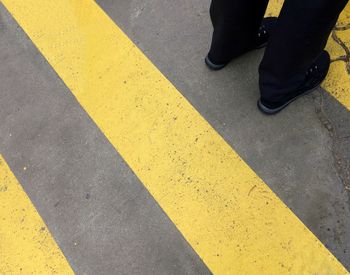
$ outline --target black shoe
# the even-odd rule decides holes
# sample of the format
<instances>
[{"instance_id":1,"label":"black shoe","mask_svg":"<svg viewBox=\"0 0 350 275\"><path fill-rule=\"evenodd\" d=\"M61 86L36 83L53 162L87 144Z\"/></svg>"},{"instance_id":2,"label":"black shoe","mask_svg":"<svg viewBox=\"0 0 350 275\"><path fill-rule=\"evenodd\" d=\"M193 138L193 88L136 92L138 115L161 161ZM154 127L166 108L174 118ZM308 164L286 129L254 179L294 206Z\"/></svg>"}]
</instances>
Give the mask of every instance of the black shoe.
<instances>
[{"instance_id":1,"label":"black shoe","mask_svg":"<svg viewBox=\"0 0 350 275\"><path fill-rule=\"evenodd\" d=\"M291 93L283 102L276 104L272 104L267 102L262 98L260 98L257 105L258 105L259 110L265 114L271 115L279 112L286 107L291 103L300 97L312 92L319 87L319 86L326 77L329 70L330 64L330 56L328 52L324 50L321 54L309 69L306 73L304 81L295 92Z\"/></svg>"},{"instance_id":2,"label":"black shoe","mask_svg":"<svg viewBox=\"0 0 350 275\"><path fill-rule=\"evenodd\" d=\"M268 17L264 18L261 26L258 33L255 41L253 45L244 52L242 54L255 49L259 49L264 48L267 44L270 34L274 27L277 21L277 17ZM214 70L219 70L225 67L232 59L227 61L227 62L220 64L215 63L213 60L210 60L208 54L205 58L205 63L208 67L209 69Z\"/></svg>"}]
</instances>

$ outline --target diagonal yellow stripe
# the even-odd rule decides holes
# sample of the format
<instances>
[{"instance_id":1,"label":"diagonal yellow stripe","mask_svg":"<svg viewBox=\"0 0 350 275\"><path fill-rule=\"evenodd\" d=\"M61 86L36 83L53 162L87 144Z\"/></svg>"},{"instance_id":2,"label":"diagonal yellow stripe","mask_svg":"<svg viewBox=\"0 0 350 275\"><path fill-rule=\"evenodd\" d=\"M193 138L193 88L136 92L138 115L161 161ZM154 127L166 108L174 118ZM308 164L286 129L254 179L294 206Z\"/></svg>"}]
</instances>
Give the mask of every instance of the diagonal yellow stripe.
<instances>
[{"instance_id":1,"label":"diagonal yellow stripe","mask_svg":"<svg viewBox=\"0 0 350 275\"><path fill-rule=\"evenodd\" d=\"M84 108L131 167L203 260L214 273L223 274L347 274L346 270L229 146L174 87L92 0L2 0L5 5L50 63Z\"/></svg>"},{"instance_id":2,"label":"diagonal yellow stripe","mask_svg":"<svg viewBox=\"0 0 350 275\"><path fill-rule=\"evenodd\" d=\"M48 229L35 209L31 202L0 154L0 274L66 274L64 275L74 274L64 256L52 237Z\"/></svg>"}]
</instances>

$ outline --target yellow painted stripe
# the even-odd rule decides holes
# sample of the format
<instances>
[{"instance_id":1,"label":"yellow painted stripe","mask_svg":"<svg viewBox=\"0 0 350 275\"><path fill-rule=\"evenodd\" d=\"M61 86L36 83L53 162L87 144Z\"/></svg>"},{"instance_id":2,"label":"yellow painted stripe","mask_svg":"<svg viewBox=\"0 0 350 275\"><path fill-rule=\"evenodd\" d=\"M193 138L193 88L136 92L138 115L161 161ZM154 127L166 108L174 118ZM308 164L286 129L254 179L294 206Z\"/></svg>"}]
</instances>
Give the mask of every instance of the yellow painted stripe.
<instances>
[{"instance_id":1,"label":"yellow painted stripe","mask_svg":"<svg viewBox=\"0 0 350 275\"><path fill-rule=\"evenodd\" d=\"M276 196L200 115L190 104L92 0L2 0L5 5L73 93L83 107L127 162L199 255L213 272L218 274L348 274L344 268L318 240Z\"/></svg>"},{"instance_id":2,"label":"yellow painted stripe","mask_svg":"<svg viewBox=\"0 0 350 275\"><path fill-rule=\"evenodd\" d=\"M331 68L327 77L321 86L350 111L350 2L349 2L340 16L336 26L336 29L330 37L326 48L330 53L332 60ZM282 0L271 0L266 14L276 16L278 15L284 1Z\"/></svg>"},{"instance_id":3,"label":"yellow painted stripe","mask_svg":"<svg viewBox=\"0 0 350 275\"><path fill-rule=\"evenodd\" d=\"M33 205L0 154L0 274L74 274L64 256L52 237L48 229Z\"/></svg>"}]
</instances>

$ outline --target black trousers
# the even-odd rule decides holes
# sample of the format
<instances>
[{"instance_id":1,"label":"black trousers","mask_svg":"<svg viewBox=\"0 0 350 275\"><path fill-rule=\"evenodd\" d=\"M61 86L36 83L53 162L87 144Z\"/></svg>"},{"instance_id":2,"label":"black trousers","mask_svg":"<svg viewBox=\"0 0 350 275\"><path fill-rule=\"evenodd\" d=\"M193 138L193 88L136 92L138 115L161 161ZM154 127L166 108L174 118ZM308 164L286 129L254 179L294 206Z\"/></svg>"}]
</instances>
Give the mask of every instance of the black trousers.
<instances>
[{"instance_id":1,"label":"black trousers","mask_svg":"<svg viewBox=\"0 0 350 275\"><path fill-rule=\"evenodd\" d=\"M275 28L271 35L262 61L259 68L259 83L261 95L267 102L276 103L281 102L288 94L293 92L305 80L305 73L326 46L327 40L337 20L340 13L349 0L285 0ZM268 0L212 0L210 14L214 29L210 53L219 62L237 56L250 46L258 31L268 4Z\"/></svg>"}]
</instances>

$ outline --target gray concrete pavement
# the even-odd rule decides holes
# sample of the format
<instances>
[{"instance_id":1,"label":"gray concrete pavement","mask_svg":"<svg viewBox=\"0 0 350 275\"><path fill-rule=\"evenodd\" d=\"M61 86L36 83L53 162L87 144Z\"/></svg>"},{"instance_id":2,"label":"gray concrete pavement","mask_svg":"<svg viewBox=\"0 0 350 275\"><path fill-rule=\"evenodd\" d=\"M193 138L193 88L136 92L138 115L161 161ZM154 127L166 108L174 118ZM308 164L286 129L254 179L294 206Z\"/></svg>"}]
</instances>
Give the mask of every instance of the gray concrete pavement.
<instances>
[{"instance_id":1,"label":"gray concrete pavement","mask_svg":"<svg viewBox=\"0 0 350 275\"><path fill-rule=\"evenodd\" d=\"M85 112L53 70L2 6L0 6L0 81L1 85L0 102L0 152L4 157L29 196L74 270L78 274L210 274L208 270L162 210Z\"/></svg>"},{"instance_id":2,"label":"gray concrete pavement","mask_svg":"<svg viewBox=\"0 0 350 275\"><path fill-rule=\"evenodd\" d=\"M338 258L349 268L350 264L350 191L345 188L350 185L349 173L350 149L350 112L321 89L292 105L279 115L270 118L259 113L256 107L256 101L259 97L257 70L263 51L252 52L238 59L221 72L211 72L204 66L203 59L209 47L212 29L208 13L210 1L169 1L153 0L146 3L140 0L127 1L97 0L99 4L196 108L255 171Z\"/></svg>"},{"instance_id":3,"label":"gray concrete pavement","mask_svg":"<svg viewBox=\"0 0 350 275\"><path fill-rule=\"evenodd\" d=\"M131 171L73 97L69 91L8 13L1 5L0 14L0 150L44 219L64 253L77 273L112 274L205 274L209 271ZM97 0L100 5L239 154L334 254L346 267L350 270L350 210L349 191L345 187L349 185L350 141L350 113L334 99L320 89L287 108L283 113L273 117L262 116L257 110L255 104L258 97L257 68L263 51L252 52L240 58L220 72L211 72L202 64L209 45L211 28L208 13L209 1L118 0Z\"/></svg>"}]
</instances>

